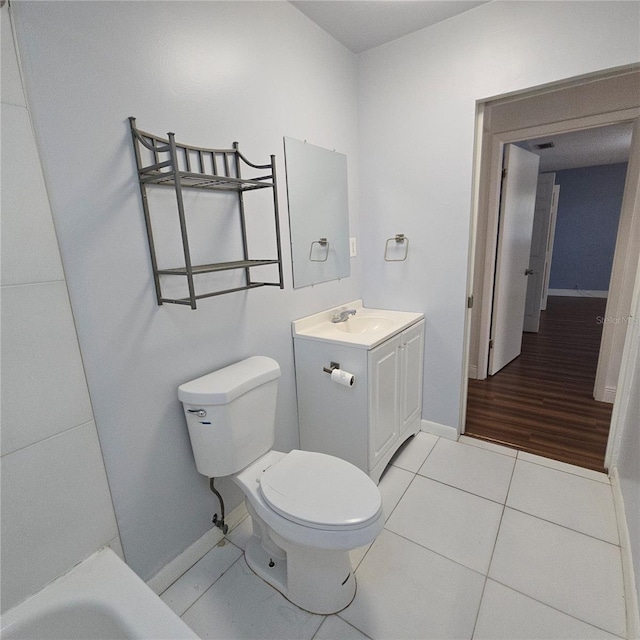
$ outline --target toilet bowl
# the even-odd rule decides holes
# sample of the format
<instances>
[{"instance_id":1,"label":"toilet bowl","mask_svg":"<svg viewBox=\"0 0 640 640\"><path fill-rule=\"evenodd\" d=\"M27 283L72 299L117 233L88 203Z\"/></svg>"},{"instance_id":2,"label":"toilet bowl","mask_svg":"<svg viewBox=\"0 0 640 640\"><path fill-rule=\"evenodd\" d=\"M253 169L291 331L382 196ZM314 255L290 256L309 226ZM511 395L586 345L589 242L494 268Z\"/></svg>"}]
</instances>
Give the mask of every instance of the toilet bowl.
<instances>
[{"instance_id":1,"label":"toilet bowl","mask_svg":"<svg viewBox=\"0 0 640 640\"><path fill-rule=\"evenodd\" d=\"M272 450L232 478L240 487L258 515L279 535L297 544L315 546L319 548L349 550L369 543L381 530L382 503L379 490L366 474L352 464L333 456L312 452L293 450L287 454Z\"/></svg>"},{"instance_id":2,"label":"toilet bowl","mask_svg":"<svg viewBox=\"0 0 640 640\"><path fill-rule=\"evenodd\" d=\"M252 570L296 605L313 613L330 614L345 608L355 596L356 584L349 557L349 550L371 543L383 528L382 498L376 484L357 467L339 458L319 453L295 450L285 454L272 449L275 433L275 408L279 367L273 359L256 356L179 386L179 397L183 404L197 468L207 477L230 476L244 493L247 510L252 519L253 533L245 550L246 561Z\"/></svg>"},{"instance_id":3,"label":"toilet bowl","mask_svg":"<svg viewBox=\"0 0 640 640\"><path fill-rule=\"evenodd\" d=\"M246 560L251 569L301 608L316 613L334 613L349 605L355 594L356 586L348 551L373 542L382 529L383 517L380 493L371 479L358 468L338 458L317 453L294 450L287 454L271 451L232 478L244 492L247 509L253 520L253 534L245 551Z\"/></svg>"}]
</instances>

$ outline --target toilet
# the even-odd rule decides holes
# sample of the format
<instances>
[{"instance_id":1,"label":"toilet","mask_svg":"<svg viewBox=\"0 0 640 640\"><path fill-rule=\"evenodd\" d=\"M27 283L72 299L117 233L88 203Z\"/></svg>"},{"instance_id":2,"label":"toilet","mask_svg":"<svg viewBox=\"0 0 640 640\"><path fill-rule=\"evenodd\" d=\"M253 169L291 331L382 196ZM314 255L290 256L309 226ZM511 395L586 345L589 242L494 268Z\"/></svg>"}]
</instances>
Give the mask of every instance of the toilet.
<instances>
[{"instance_id":1,"label":"toilet","mask_svg":"<svg viewBox=\"0 0 640 640\"><path fill-rule=\"evenodd\" d=\"M181 385L178 394L183 405L197 470L210 479L229 475L244 493L246 506L253 523L253 534L245 549L246 562L254 572L299 607L313 613L330 614L344 609L355 597L356 583L349 557L349 550L371 543L383 528L383 516L381 496L376 484L360 469L339 458L320 453L297 450L285 453L272 450L275 437L275 414L279 365L274 359L261 356L254 356Z\"/></svg>"}]
</instances>

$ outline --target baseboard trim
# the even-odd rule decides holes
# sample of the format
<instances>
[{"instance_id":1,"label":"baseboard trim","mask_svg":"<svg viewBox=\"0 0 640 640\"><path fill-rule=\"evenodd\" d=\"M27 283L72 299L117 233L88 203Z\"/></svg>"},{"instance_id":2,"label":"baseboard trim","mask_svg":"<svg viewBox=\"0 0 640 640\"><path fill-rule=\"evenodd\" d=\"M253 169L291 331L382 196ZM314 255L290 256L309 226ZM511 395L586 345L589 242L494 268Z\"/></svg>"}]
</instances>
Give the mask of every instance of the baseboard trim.
<instances>
[{"instance_id":1,"label":"baseboard trim","mask_svg":"<svg viewBox=\"0 0 640 640\"><path fill-rule=\"evenodd\" d=\"M473 365L469 364L468 369L468 378L473 379L477 379L477 373L478 369L477 365Z\"/></svg>"},{"instance_id":2,"label":"baseboard trim","mask_svg":"<svg viewBox=\"0 0 640 640\"><path fill-rule=\"evenodd\" d=\"M615 400L617 387L605 387L604 393L602 401L608 403L613 404Z\"/></svg>"},{"instance_id":3,"label":"baseboard trim","mask_svg":"<svg viewBox=\"0 0 640 640\"><path fill-rule=\"evenodd\" d=\"M573 297L583 297L604 298L608 298L608 291L592 290L566 289L548 289L548 296Z\"/></svg>"},{"instance_id":4,"label":"baseboard trim","mask_svg":"<svg viewBox=\"0 0 640 640\"><path fill-rule=\"evenodd\" d=\"M640 611L635 579L631 547L622 492L617 467L613 467L610 473L611 483L616 515L621 552L624 588L626 607L626 621L627 629L626 638L633 640L640 638Z\"/></svg>"},{"instance_id":5,"label":"baseboard trim","mask_svg":"<svg viewBox=\"0 0 640 640\"><path fill-rule=\"evenodd\" d=\"M213 527L170 562L151 578L147 581L147 585L158 595L163 592L223 539L224 535L219 528ZM248 515L244 501L225 517L225 521L231 531L238 524Z\"/></svg>"},{"instance_id":6,"label":"baseboard trim","mask_svg":"<svg viewBox=\"0 0 640 640\"><path fill-rule=\"evenodd\" d=\"M455 441L459 439L459 434L456 428L449 426L422 419L421 422L421 430L431 434Z\"/></svg>"}]
</instances>

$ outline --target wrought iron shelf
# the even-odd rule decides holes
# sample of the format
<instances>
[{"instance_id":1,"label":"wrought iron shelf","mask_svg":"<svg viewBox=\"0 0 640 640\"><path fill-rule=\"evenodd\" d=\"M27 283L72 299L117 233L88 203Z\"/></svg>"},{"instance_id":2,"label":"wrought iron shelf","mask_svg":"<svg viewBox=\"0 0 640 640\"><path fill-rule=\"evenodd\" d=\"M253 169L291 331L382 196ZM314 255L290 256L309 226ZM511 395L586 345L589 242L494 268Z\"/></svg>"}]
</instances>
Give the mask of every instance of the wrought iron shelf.
<instances>
[{"instance_id":1,"label":"wrought iron shelf","mask_svg":"<svg viewBox=\"0 0 640 640\"><path fill-rule=\"evenodd\" d=\"M266 286L277 286L277 283L252 282L250 285L222 290L203 294L196 295L194 299L198 300L234 292ZM162 302L192 306L192 301L190 297L187 298L179 298L175 299L167 298L162 298Z\"/></svg>"},{"instance_id":2,"label":"wrought iron shelf","mask_svg":"<svg viewBox=\"0 0 640 640\"><path fill-rule=\"evenodd\" d=\"M195 309L197 300L218 295L265 286L284 288L278 206L275 156L271 154L270 163L261 165L252 163L241 154L236 143L230 148L212 149L176 143L174 133L168 133L166 139L140 130L136 127L135 118L129 118L150 252L158 305L169 303L188 305ZM193 265L190 253L183 189L195 189L218 192L236 192L238 199L238 207L242 237L243 260ZM151 186L171 187L175 192L184 260L184 266L167 269L159 269L152 228L152 221L146 189ZM277 257L270 259L250 259L243 193L262 189L272 189L275 237ZM240 286L202 293L196 293L194 275L235 270L244 270L244 284ZM168 298L162 295L160 276L186 276L189 295L183 298ZM251 267L277 265L278 279L272 282L257 282L252 279ZM255 174L250 177L243 177L242 170Z\"/></svg>"},{"instance_id":3,"label":"wrought iron shelf","mask_svg":"<svg viewBox=\"0 0 640 640\"><path fill-rule=\"evenodd\" d=\"M179 171L179 182L182 188L191 188L220 191L229 191L233 192L269 188L274 187L270 175L262 178L250 179L242 179ZM174 172L149 171L141 170L139 179L146 184L175 187L176 181Z\"/></svg>"},{"instance_id":4,"label":"wrought iron shelf","mask_svg":"<svg viewBox=\"0 0 640 640\"><path fill-rule=\"evenodd\" d=\"M240 261L234 261L202 265L196 265L191 267L192 273L197 274L210 273L228 270L240 269L266 265L278 264L278 260L242 260ZM158 274L169 275L187 275L187 270L183 267L168 269L158 269Z\"/></svg>"}]
</instances>

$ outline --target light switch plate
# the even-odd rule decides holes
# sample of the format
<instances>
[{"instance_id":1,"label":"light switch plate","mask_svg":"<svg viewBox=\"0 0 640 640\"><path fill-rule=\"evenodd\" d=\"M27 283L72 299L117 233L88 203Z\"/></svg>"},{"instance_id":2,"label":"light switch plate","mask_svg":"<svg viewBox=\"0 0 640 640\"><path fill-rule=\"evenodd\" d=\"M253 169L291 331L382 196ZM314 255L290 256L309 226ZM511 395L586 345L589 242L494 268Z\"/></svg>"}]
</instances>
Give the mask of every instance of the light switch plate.
<instances>
[{"instance_id":1,"label":"light switch plate","mask_svg":"<svg viewBox=\"0 0 640 640\"><path fill-rule=\"evenodd\" d=\"M350 257L356 257L357 255L357 249L356 238L352 237L351 239L350 237Z\"/></svg>"}]
</instances>

